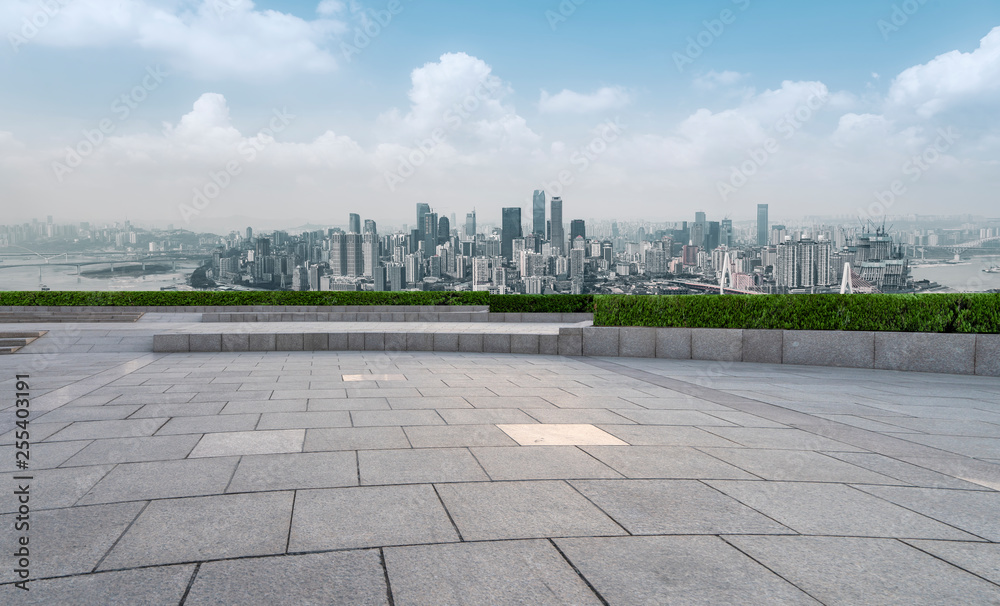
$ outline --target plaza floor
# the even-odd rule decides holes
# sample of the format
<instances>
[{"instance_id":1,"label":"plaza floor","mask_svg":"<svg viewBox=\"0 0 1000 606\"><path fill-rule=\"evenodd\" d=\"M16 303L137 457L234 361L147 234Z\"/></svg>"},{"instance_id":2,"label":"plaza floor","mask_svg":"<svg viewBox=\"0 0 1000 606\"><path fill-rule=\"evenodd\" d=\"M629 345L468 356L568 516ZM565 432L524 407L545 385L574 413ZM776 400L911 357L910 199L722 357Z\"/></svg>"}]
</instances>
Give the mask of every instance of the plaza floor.
<instances>
[{"instance_id":1,"label":"plaza floor","mask_svg":"<svg viewBox=\"0 0 1000 606\"><path fill-rule=\"evenodd\" d=\"M145 325L80 330L65 325L16 354L0 357L0 468L3 472L1 604L1000 604L1000 379L881 371L666 360L443 353L294 352L150 354L153 317ZM15 589L15 479L30 474L30 591ZM15 470L15 374L31 374L30 467ZM73 333L78 340L52 350L44 346Z\"/></svg>"}]
</instances>

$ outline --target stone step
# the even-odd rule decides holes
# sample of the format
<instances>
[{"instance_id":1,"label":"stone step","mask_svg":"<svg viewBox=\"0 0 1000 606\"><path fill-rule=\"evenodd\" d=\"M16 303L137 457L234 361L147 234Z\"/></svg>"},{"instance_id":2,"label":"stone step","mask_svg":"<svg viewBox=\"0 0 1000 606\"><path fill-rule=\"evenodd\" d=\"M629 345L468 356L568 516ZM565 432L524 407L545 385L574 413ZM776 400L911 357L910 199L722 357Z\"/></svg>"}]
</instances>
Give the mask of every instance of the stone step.
<instances>
[{"instance_id":1,"label":"stone step","mask_svg":"<svg viewBox=\"0 0 1000 606\"><path fill-rule=\"evenodd\" d=\"M401 311L387 312L259 312L203 313L202 322L401 322L522 322L545 323L575 323L593 320L593 314L582 313L497 313L486 311L406 312Z\"/></svg>"},{"instance_id":2,"label":"stone step","mask_svg":"<svg viewBox=\"0 0 1000 606\"><path fill-rule=\"evenodd\" d=\"M48 332L46 331L5 331L0 333L0 355L13 354L26 345L34 341Z\"/></svg>"},{"instance_id":3,"label":"stone step","mask_svg":"<svg viewBox=\"0 0 1000 606\"><path fill-rule=\"evenodd\" d=\"M103 313L43 312L0 312L0 324L9 323L58 323L75 322L88 323L111 322L124 322L129 323L138 321L142 317L143 313Z\"/></svg>"}]
</instances>

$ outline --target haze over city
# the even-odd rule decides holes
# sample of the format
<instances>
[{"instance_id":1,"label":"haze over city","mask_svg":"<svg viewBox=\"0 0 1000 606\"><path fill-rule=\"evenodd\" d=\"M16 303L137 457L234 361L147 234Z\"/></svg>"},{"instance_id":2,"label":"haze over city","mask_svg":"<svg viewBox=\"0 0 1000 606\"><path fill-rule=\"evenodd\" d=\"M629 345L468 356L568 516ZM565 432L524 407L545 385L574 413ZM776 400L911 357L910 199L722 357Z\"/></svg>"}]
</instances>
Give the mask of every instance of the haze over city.
<instances>
[{"instance_id":1,"label":"haze over city","mask_svg":"<svg viewBox=\"0 0 1000 606\"><path fill-rule=\"evenodd\" d=\"M483 218L499 222L500 207L530 207L534 189L563 197L577 218L687 220L693 211L753 221L757 203L770 204L772 216L995 213L1000 135L996 107L1000 97L1000 6L994 2L851 2L811 4L742 0L690 3L568 1L484 3L409 2L285 2L140 0L124 4L99 0L35 2L16 0L0 6L0 32L8 33L0 58L0 176L6 223L52 214L78 221L129 219L220 231L270 223L277 227L337 224L357 209L386 225L407 223L415 203L427 202L443 215L483 208Z\"/></svg>"}]
</instances>

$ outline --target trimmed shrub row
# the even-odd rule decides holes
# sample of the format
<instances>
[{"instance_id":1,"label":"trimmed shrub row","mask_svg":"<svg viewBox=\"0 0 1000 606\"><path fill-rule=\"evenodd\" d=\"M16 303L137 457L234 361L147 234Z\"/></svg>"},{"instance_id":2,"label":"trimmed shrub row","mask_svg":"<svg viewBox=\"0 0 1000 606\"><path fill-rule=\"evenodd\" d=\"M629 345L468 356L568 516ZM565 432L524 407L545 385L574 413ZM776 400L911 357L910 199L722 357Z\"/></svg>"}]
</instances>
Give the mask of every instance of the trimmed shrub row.
<instances>
[{"instance_id":1,"label":"trimmed shrub row","mask_svg":"<svg viewBox=\"0 0 1000 606\"><path fill-rule=\"evenodd\" d=\"M714 296L643 296L595 295L595 326L631 326L756 329L873 331L953 333L1000 333L1000 294L841 295L779 295L757 296L748 295Z\"/></svg>"},{"instance_id":2,"label":"trimmed shrub row","mask_svg":"<svg viewBox=\"0 0 1000 606\"><path fill-rule=\"evenodd\" d=\"M490 311L496 313L594 313L594 295L492 295L489 301Z\"/></svg>"}]
</instances>

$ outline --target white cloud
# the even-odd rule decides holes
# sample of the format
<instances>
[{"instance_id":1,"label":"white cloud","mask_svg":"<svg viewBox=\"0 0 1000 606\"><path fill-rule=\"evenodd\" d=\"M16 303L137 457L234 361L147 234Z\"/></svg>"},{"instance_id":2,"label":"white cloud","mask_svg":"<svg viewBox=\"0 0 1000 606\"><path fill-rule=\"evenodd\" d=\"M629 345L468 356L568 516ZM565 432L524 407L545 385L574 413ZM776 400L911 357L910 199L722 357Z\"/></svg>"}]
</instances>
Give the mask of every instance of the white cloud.
<instances>
[{"instance_id":1,"label":"white cloud","mask_svg":"<svg viewBox=\"0 0 1000 606\"><path fill-rule=\"evenodd\" d=\"M321 17L310 21L274 10L258 10L250 0L133 0L127 3L116 0L52 0L55 6L63 6L47 15L34 0L8 0L0 10L0 31L22 32L25 18L30 20L42 11L46 24L24 39L26 43L65 48L139 48L161 54L170 67L204 79L219 78L257 79L282 76L292 72L323 73L336 68L336 61L328 48L334 36L348 30L342 21L328 18L336 8L335 3L327 1L319 6Z\"/></svg>"},{"instance_id":2,"label":"white cloud","mask_svg":"<svg viewBox=\"0 0 1000 606\"><path fill-rule=\"evenodd\" d=\"M631 94L622 87L604 87L591 94L583 94L568 90L564 90L557 94L551 95L546 91L542 90L539 104L539 112L544 113L564 113L583 114L623 108L631 102Z\"/></svg>"},{"instance_id":3,"label":"white cloud","mask_svg":"<svg viewBox=\"0 0 1000 606\"><path fill-rule=\"evenodd\" d=\"M729 71L717 72L713 70L699 76L694 80L693 84L696 89L707 91L722 88L731 87L741 82L749 77L749 74L743 74L733 71Z\"/></svg>"},{"instance_id":4,"label":"white cloud","mask_svg":"<svg viewBox=\"0 0 1000 606\"><path fill-rule=\"evenodd\" d=\"M996 27L981 40L979 48L970 53L963 53L956 50L940 55L926 64L918 65L905 70L895 78L888 94L889 108L899 111L912 111L922 118L930 118L964 101L991 103L997 103L997 93L1000 89L1000 27Z\"/></svg>"}]
</instances>

